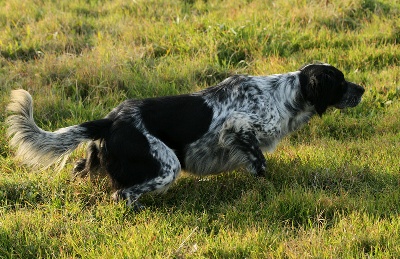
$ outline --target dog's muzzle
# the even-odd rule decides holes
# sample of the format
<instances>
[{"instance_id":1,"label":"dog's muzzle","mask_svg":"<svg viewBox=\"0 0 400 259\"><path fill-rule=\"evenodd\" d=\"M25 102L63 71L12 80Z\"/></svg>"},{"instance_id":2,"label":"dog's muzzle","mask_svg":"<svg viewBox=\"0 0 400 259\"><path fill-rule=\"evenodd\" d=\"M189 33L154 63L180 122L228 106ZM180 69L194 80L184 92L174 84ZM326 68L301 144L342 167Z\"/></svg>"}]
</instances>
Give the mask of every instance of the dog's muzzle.
<instances>
[{"instance_id":1,"label":"dog's muzzle","mask_svg":"<svg viewBox=\"0 0 400 259\"><path fill-rule=\"evenodd\" d=\"M342 98L335 106L336 108L341 109L349 107L354 107L358 105L361 102L362 96L365 91L365 90L362 86L355 84L351 82L347 82L347 89Z\"/></svg>"}]
</instances>

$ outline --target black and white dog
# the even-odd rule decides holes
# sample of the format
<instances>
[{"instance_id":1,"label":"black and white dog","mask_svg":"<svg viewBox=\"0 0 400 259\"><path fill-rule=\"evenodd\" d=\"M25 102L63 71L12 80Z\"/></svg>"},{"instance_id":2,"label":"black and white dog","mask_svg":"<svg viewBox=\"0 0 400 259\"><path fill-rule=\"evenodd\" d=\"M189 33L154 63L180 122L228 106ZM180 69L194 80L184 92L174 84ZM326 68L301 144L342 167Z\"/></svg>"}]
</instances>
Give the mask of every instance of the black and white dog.
<instances>
[{"instance_id":1,"label":"black and white dog","mask_svg":"<svg viewBox=\"0 0 400 259\"><path fill-rule=\"evenodd\" d=\"M74 169L74 174L83 175L88 173L105 172L109 175L116 190L113 197L116 201L122 199L132 206L138 206L137 200L143 193L165 190L178 176L182 169L197 175L208 175L232 170L243 167L255 175L263 175L266 170L266 160L262 152L272 151L281 139L307 122L315 114L322 115L331 106L341 109L347 107L355 107L360 101L365 90L359 85L346 81L342 72L329 64L311 64L303 67L298 71L267 76L252 76L236 75L228 78L217 85L192 94L135 100L127 100L111 111L105 118L60 129L54 132L48 132L41 129L35 124L33 117L32 99L29 93L23 90L13 90L8 108L13 114L7 118L8 134L11 138L11 146L17 149L16 156L21 158L26 164L47 167L55 163L65 161L68 155L82 142L90 141L87 150L87 157L78 161Z\"/></svg>"}]
</instances>

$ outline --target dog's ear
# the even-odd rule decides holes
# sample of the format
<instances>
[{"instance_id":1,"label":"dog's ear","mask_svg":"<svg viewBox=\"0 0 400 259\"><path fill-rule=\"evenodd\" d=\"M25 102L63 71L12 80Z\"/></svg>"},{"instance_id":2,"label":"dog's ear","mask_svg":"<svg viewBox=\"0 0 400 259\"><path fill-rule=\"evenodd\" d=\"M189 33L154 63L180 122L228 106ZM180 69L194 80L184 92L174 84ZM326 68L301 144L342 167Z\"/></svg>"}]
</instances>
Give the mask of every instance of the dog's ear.
<instances>
[{"instance_id":1,"label":"dog's ear","mask_svg":"<svg viewBox=\"0 0 400 259\"><path fill-rule=\"evenodd\" d=\"M334 81L328 74L324 73L319 73L317 74L311 73L301 79L301 86L303 97L313 105L314 105L315 109L320 117L327 109L331 102L332 97L333 98L332 93L334 86Z\"/></svg>"},{"instance_id":2,"label":"dog's ear","mask_svg":"<svg viewBox=\"0 0 400 259\"><path fill-rule=\"evenodd\" d=\"M314 102L314 106L316 110L320 117L325 112L330 104L332 97L332 91L334 87L333 82L334 84L334 80L328 75L324 73L323 73L311 79L310 92L313 96Z\"/></svg>"}]
</instances>

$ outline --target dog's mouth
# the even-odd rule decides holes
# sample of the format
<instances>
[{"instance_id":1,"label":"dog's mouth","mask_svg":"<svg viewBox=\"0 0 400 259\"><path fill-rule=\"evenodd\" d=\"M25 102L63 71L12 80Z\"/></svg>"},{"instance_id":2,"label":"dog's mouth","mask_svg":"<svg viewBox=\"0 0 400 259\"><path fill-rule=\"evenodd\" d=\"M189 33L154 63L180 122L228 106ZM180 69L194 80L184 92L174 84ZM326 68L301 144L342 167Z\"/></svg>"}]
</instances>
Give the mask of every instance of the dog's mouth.
<instances>
[{"instance_id":1,"label":"dog's mouth","mask_svg":"<svg viewBox=\"0 0 400 259\"><path fill-rule=\"evenodd\" d=\"M357 106L361 101L362 100L362 96L354 96L347 98L343 99L338 103L334 105L335 108L342 109L350 107L350 108L353 107Z\"/></svg>"},{"instance_id":2,"label":"dog's mouth","mask_svg":"<svg viewBox=\"0 0 400 259\"><path fill-rule=\"evenodd\" d=\"M363 93L366 92L364 88L356 84L349 82L347 82L347 89L341 100L336 104L333 106L339 109L341 109L349 107L354 107L358 105L361 102Z\"/></svg>"}]
</instances>

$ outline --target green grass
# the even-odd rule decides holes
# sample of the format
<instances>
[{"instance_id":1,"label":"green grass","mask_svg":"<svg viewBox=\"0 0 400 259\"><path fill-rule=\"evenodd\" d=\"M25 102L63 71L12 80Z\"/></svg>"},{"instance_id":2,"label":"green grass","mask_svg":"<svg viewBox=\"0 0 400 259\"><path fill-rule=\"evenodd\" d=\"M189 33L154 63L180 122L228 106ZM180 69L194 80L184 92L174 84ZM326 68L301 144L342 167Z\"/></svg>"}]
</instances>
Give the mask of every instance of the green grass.
<instances>
[{"instance_id":1,"label":"green grass","mask_svg":"<svg viewBox=\"0 0 400 259\"><path fill-rule=\"evenodd\" d=\"M400 2L387 0L277 1L246 0L240 1L193 0L171 1L104 1L100 0L38 1L0 1L0 165L0 258L353 258L400 258L400 66ZM36 173L13 159L13 151L9 148L5 132L5 111L11 89L24 88L31 93L35 102L35 120L44 129L51 130L104 116L116 105L126 98L141 98L191 92L215 84L230 75L239 73L260 75L292 71L313 60L328 62L341 69L349 80L362 84L367 89L362 103L355 108L341 111L331 109L323 118L315 118L298 132L285 139L273 154L267 154L268 174L265 179L258 179L240 171L200 179L185 173L165 195L145 195L142 200L147 209L137 214L122 204L114 204L110 197L112 192L106 179L73 179L69 176L74 161L85 154L82 148L73 153L66 167L58 174L52 169Z\"/></svg>"}]
</instances>

